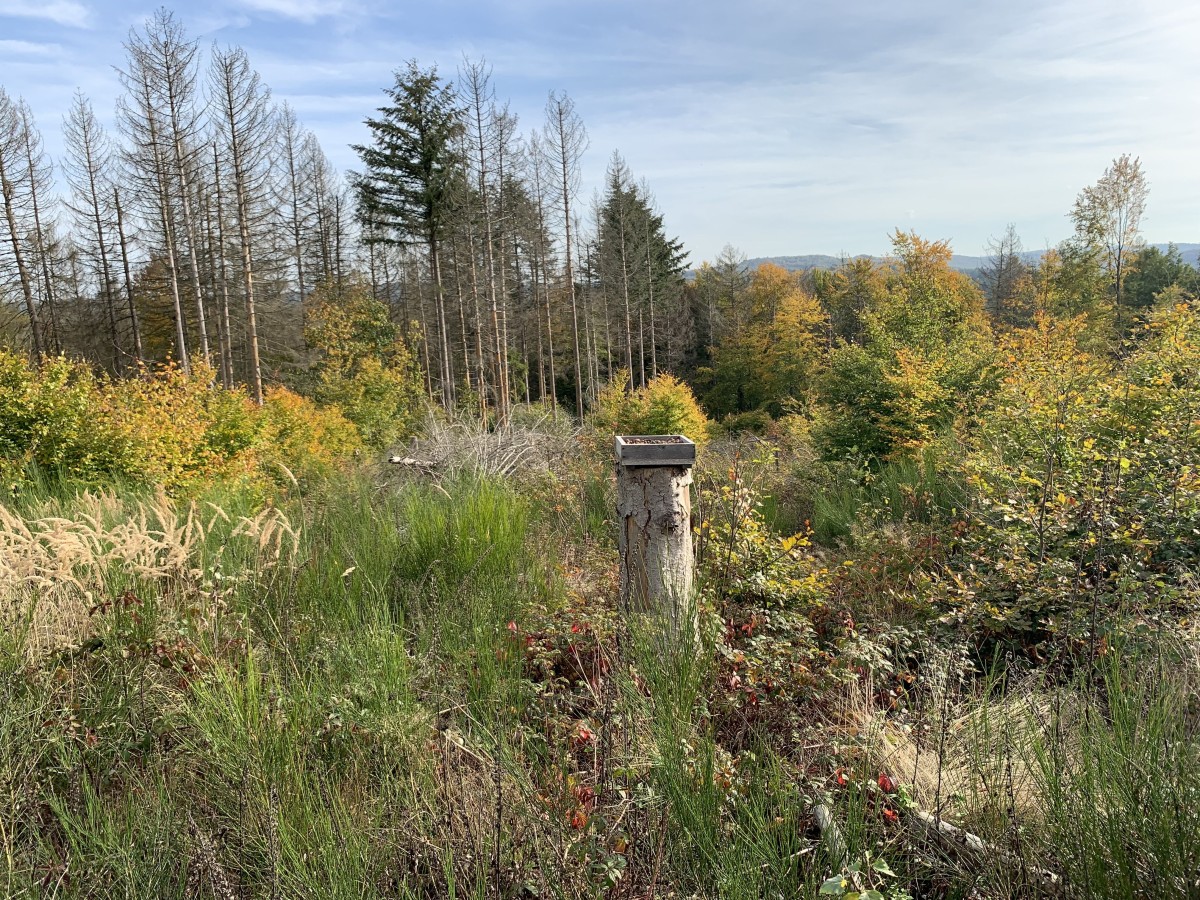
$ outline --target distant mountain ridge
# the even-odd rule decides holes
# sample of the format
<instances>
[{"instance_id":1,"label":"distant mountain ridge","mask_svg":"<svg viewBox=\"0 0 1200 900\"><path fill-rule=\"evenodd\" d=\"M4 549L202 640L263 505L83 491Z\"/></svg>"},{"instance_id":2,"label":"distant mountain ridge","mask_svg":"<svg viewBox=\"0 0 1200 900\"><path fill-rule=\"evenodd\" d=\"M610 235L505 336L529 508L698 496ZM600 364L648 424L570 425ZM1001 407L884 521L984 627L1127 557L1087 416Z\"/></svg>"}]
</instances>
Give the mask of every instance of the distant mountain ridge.
<instances>
[{"instance_id":1,"label":"distant mountain ridge","mask_svg":"<svg viewBox=\"0 0 1200 900\"><path fill-rule=\"evenodd\" d=\"M809 254L792 256L758 257L746 260L744 267L750 271L763 263L772 263L790 271L802 271L810 269L834 269L841 265L844 260L869 258L876 262L882 262L884 258L862 255L843 258L820 254ZM987 264L989 257L962 255L955 254L951 260L951 267L968 273L980 270ZM1200 243L1177 243L1175 245L1185 262L1195 266L1200 262ZM1024 251L1021 256L1026 263L1038 263L1045 250ZM1151 245L1165 253L1170 245L1164 243Z\"/></svg>"}]
</instances>

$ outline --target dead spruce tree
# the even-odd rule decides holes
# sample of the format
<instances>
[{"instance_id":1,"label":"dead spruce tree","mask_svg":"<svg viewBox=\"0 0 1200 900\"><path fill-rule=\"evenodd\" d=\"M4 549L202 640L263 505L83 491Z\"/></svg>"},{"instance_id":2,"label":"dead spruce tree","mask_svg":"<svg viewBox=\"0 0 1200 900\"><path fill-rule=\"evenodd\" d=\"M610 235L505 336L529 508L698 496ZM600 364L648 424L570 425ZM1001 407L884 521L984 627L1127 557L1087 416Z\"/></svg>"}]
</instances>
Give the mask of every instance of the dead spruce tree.
<instances>
[{"instance_id":1,"label":"dead spruce tree","mask_svg":"<svg viewBox=\"0 0 1200 900\"><path fill-rule=\"evenodd\" d=\"M128 358L140 361L142 353L135 306L130 303L125 313L121 311L116 265L120 252L116 223L113 149L110 140L95 116L91 103L81 92L76 92L71 109L64 123L65 156L63 170L70 192L66 203L73 215L76 233L87 238L81 242L82 253L95 285L96 297L102 304L112 350L113 369L118 372L124 371ZM129 342L134 346L132 354L126 347ZM127 331L130 340L122 340Z\"/></svg>"},{"instance_id":2,"label":"dead spruce tree","mask_svg":"<svg viewBox=\"0 0 1200 900\"><path fill-rule=\"evenodd\" d=\"M561 221L564 231L564 256L566 289L571 310L576 409L577 416L582 419L584 411L584 386L582 372L579 313L574 280L572 231L573 201L579 186L579 163L588 142L586 130L575 109L573 101L564 93L551 92L547 101L544 131L546 153L555 171Z\"/></svg>"},{"instance_id":3,"label":"dead spruce tree","mask_svg":"<svg viewBox=\"0 0 1200 900\"><path fill-rule=\"evenodd\" d=\"M125 163L131 182L137 186L135 197L147 231L158 229L156 248L165 260L174 310L176 350L184 370L190 372L182 283L189 275L201 353L206 363L210 362L204 299L201 291L197 249L198 235L191 182L196 166L196 155L204 146L197 94L196 43L186 40L182 27L171 13L161 9L147 22L144 35L132 29L125 45L128 66L118 72L126 93L118 101L118 119L127 142Z\"/></svg>"},{"instance_id":4,"label":"dead spruce tree","mask_svg":"<svg viewBox=\"0 0 1200 900\"><path fill-rule=\"evenodd\" d=\"M251 393L256 405L263 403L263 389L255 295L255 258L252 235L264 221L271 176L268 154L274 139L273 131L275 124L270 104L270 91L262 85L260 75L251 68L248 57L241 48L214 49L210 73L216 151L229 177L236 221L246 321L247 354Z\"/></svg>"},{"instance_id":5,"label":"dead spruce tree","mask_svg":"<svg viewBox=\"0 0 1200 900\"><path fill-rule=\"evenodd\" d=\"M4 231L0 267L7 282L17 282L24 303L29 329L32 354L36 363L40 364L47 350L35 297L35 274L30 258L34 251L30 243L30 235L33 229L33 198L36 188L27 160L28 137L25 132L31 121L21 113L22 103L15 103L0 86L0 197L3 203L3 215L0 225Z\"/></svg>"}]
</instances>

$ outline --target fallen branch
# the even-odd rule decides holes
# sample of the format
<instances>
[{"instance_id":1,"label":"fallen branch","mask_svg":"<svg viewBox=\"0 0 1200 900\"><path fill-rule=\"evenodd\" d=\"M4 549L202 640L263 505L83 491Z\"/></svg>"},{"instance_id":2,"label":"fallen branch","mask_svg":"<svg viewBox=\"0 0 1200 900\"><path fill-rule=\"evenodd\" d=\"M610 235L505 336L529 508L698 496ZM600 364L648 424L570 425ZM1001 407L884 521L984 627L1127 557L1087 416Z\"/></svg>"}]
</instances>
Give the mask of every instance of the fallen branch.
<instances>
[{"instance_id":1,"label":"fallen branch","mask_svg":"<svg viewBox=\"0 0 1200 900\"><path fill-rule=\"evenodd\" d=\"M1061 876L1044 868L1029 865L1018 855L997 846L972 833L921 810L915 809L909 813L909 819L923 828L929 836L952 851L966 851L980 859L999 860L1032 876L1046 892L1058 896L1063 895L1063 882Z\"/></svg>"},{"instance_id":2,"label":"fallen branch","mask_svg":"<svg viewBox=\"0 0 1200 900\"><path fill-rule=\"evenodd\" d=\"M819 803L813 807L812 812L822 837L828 849L835 871L840 871L845 867L847 860L847 850L845 842L832 815L830 808L825 803Z\"/></svg>"},{"instance_id":3,"label":"fallen branch","mask_svg":"<svg viewBox=\"0 0 1200 900\"><path fill-rule=\"evenodd\" d=\"M389 457L388 461L390 464L399 465L415 469L423 474L430 475L437 469L437 462L430 460L423 460L410 457L399 457L394 455Z\"/></svg>"}]
</instances>

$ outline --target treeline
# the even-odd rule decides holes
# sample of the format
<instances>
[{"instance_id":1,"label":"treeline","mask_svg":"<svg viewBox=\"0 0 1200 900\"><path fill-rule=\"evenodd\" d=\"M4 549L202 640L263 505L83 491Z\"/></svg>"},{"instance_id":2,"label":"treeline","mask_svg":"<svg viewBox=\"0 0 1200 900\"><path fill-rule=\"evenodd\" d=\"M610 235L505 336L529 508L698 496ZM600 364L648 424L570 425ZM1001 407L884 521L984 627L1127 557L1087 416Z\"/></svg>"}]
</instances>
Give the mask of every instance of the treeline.
<instances>
[{"instance_id":1,"label":"treeline","mask_svg":"<svg viewBox=\"0 0 1200 900\"><path fill-rule=\"evenodd\" d=\"M165 9L128 35L114 135L107 134L82 93L64 123L65 154L55 165L45 155L31 109L0 90L0 339L40 360L63 352L117 376L171 358L187 373L201 362L226 389L242 384L260 405L267 381L366 411L364 378L396 383L417 376L431 402L504 423L514 403L552 401L582 416L625 371L630 391L670 371L692 386L711 416L737 429L798 412L832 454L853 450L879 458L945 431L988 385L1000 333L1033 325L1039 315L1082 320L1084 350L1120 354L1151 307L1195 296L1198 274L1176 253L1143 247L1139 228L1149 188L1138 160L1123 155L1075 201L1073 236L1029 266L1013 227L995 242L979 283L949 268L949 244L897 232L890 261L852 260L833 272L788 273L769 265L750 273L732 248L685 280L686 251L667 231L650 190L614 151L601 189L587 202L578 195L587 130L568 95L550 92L543 121L527 132L497 93L487 64L465 59L453 80L413 61L399 68L368 124L359 171L340 175L286 103L276 103L242 49L214 46L205 54ZM360 371L373 352L382 370Z\"/></svg>"},{"instance_id":2,"label":"treeline","mask_svg":"<svg viewBox=\"0 0 1200 900\"><path fill-rule=\"evenodd\" d=\"M4 180L4 213L0 231L0 295L4 300L0 329L9 344L23 344L36 360L59 353L81 356L110 373L122 374L142 363L173 358L187 373L199 359L212 366L225 386L245 382L260 403L264 367L276 373L303 363L299 302L320 280L346 273L353 265L353 210L344 185L315 139L286 104L276 104L241 49L214 46L206 56L165 9L128 37L119 75L124 90L116 105L117 135L106 132L87 97L79 91L64 124L64 158L48 160L31 109L0 89L0 175Z\"/></svg>"},{"instance_id":3,"label":"treeline","mask_svg":"<svg viewBox=\"0 0 1200 900\"><path fill-rule=\"evenodd\" d=\"M369 287L420 362L429 397L447 406L474 406L504 418L513 401L556 398L579 412L618 368L628 368L639 382L684 362L693 341L684 296L684 254L678 241L667 238L651 195L614 152L603 191L587 208L578 196L586 129L568 96L550 93L544 124L522 136L516 116L498 99L486 64L464 61L456 84L414 62L400 68L370 126L372 143L358 148L363 172L340 175L287 103L276 103L242 49L214 46L205 54L170 11L160 10L126 40L114 135L107 133L82 92L64 123L64 159L48 160L31 108L0 89L0 175L4 182L0 240L0 338L40 360L63 352L120 376L143 363L174 358L186 373L202 359L226 387L243 383L261 404L264 380L304 385L312 358L303 330L313 292L336 302L346 284Z\"/></svg>"},{"instance_id":4,"label":"treeline","mask_svg":"<svg viewBox=\"0 0 1200 900\"><path fill-rule=\"evenodd\" d=\"M950 244L897 231L889 260L882 263L858 257L831 271L790 272L769 263L748 272L737 252L728 248L713 264L702 264L690 288L703 350L688 377L709 413L731 430L764 428L769 419L795 413L825 456L882 459L930 444L976 417L984 400L995 393L1012 334L1069 321L1080 352L1119 361L1137 350L1157 312L1196 300L1200 275L1172 245L1166 252L1145 245L1139 230L1149 189L1138 159L1118 157L1095 184L1083 189L1070 213L1075 234L1044 254L1035 266L1024 261L1020 239L1011 225L992 245L990 259L977 280L951 268Z\"/></svg>"}]
</instances>

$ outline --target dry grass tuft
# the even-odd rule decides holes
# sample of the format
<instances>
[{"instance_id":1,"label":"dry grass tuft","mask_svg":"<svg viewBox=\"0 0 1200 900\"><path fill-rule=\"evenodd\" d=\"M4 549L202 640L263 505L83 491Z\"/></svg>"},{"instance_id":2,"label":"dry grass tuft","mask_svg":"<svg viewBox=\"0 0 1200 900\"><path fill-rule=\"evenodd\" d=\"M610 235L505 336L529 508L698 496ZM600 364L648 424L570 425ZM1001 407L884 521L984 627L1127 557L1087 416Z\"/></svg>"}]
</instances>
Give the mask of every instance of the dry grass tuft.
<instances>
[{"instance_id":1,"label":"dry grass tuft","mask_svg":"<svg viewBox=\"0 0 1200 900\"><path fill-rule=\"evenodd\" d=\"M25 518L0 505L0 628L16 636L23 651L32 658L78 644L91 634L96 606L137 585L154 585L165 596L193 595L203 583L205 544L217 523L230 524L229 514L212 504L177 504L162 493L153 500L132 503L110 494L83 493L66 512L48 509ZM226 544L241 540L251 548L260 571L296 555L300 533L277 508L267 507L255 517L241 517L227 535Z\"/></svg>"},{"instance_id":2,"label":"dry grass tuft","mask_svg":"<svg viewBox=\"0 0 1200 900\"><path fill-rule=\"evenodd\" d=\"M474 478L505 477L531 475L558 474L564 462L579 454L577 429L553 423L547 414L534 421L515 424L503 429L490 430L473 421L447 422L431 418L426 428L426 436L415 444L413 452L439 473L464 474Z\"/></svg>"}]
</instances>

